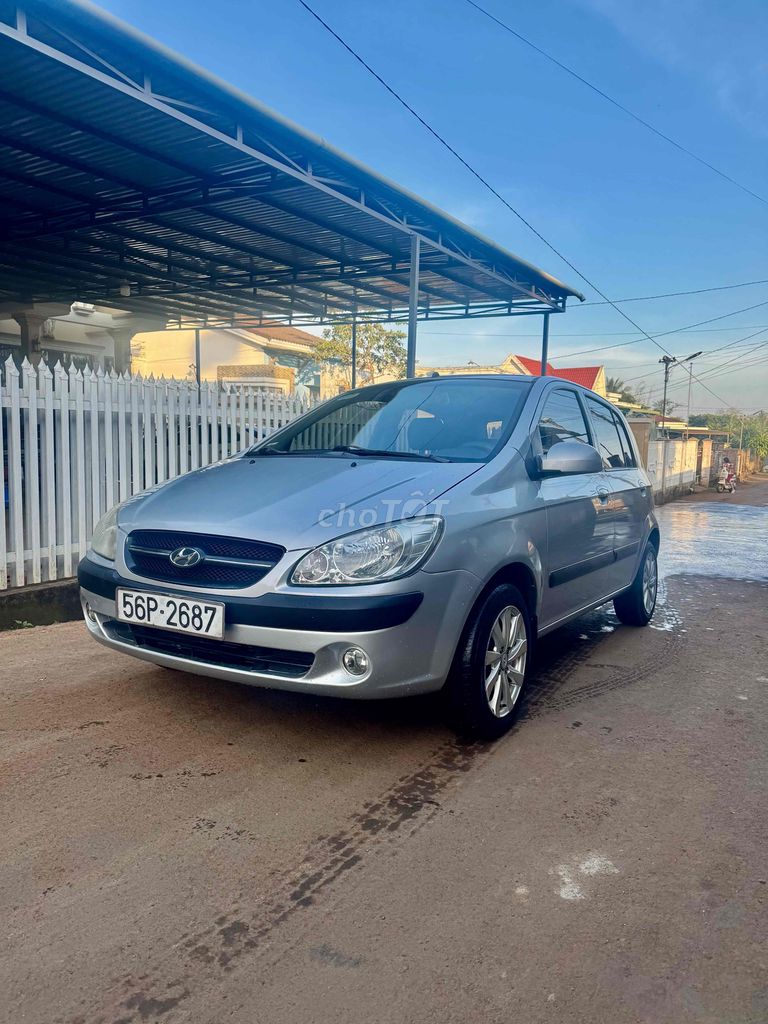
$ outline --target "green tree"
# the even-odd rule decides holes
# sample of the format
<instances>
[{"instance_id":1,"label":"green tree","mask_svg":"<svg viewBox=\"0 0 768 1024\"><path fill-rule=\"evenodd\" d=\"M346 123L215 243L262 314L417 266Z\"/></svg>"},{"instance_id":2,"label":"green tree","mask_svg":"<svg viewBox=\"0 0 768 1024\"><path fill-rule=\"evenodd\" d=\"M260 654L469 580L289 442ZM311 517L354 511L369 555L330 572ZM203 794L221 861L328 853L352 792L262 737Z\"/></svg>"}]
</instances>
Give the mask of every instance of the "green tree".
<instances>
[{"instance_id":1,"label":"green tree","mask_svg":"<svg viewBox=\"0 0 768 1024\"><path fill-rule=\"evenodd\" d=\"M608 377L606 381L606 391L611 392L618 393L623 401L628 402L637 403L638 400L634 393L628 388L622 379L615 377Z\"/></svg>"},{"instance_id":2,"label":"green tree","mask_svg":"<svg viewBox=\"0 0 768 1024\"><path fill-rule=\"evenodd\" d=\"M713 430L726 431L731 444L755 451L761 459L768 458L768 413L760 411L748 416L735 410L723 410L719 412L691 415L691 426L703 426Z\"/></svg>"},{"instance_id":3,"label":"green tree","mask_svg":"<svg viewBox=\"0 0 768 1024\"><path fill-rule=\"evenodd\" d=\"M406 372L406 350L403 340L406 336L404 332L386 328L380 324L359 324L357 328L357 380L359 384L375 383L377 379L385 375L402 379ZM335 325L323 332L323 338L318 343L315 350L317 360L340 375L347 387L351 387L352 353L352 329L350 325Z\"/></svg>"}]
</instances>

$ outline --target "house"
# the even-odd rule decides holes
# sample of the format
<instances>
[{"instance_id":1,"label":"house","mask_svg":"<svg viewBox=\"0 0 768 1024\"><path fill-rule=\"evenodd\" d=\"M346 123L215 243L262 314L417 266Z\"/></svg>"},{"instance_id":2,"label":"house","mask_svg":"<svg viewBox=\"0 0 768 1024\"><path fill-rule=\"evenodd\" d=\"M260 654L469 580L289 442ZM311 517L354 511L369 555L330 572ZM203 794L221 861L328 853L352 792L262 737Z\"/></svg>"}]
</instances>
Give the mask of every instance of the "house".
<instances>
[{"instance_id":1,"label":"house","mask_svg":"<svg viewBox=\"0 0 768 1024\"><path fill-rule=\"evenodd\" d=\"M200 379L268 388L287 393L298 389L318 397L326 395L325 374L315 358L316 336L297 328L281 326L266 326L256 329L209 329L200 331ZM140 333L134 337L131 347L132 372L147 376L195 379L195 331L191 330Z\"/></svg>"},{"instance_id":2,"label":"house","mask_svg":"<svg viewBox=\"0 0 768 1024\"><path fill-rule=\"evenodd\" d=\"M27 357L34 365L42 358L52 367L58 362L68 367L123 371L128 368L130 341L137 331L156 330L163 325L159 320L140 316L119 309L97 306L86 302L62 303L30 303L8 302L0 304L0 364L12 355L18 366Z\"/></svg>"},{"instance_id":3,"label":"house","mask_svg":"<svg viewBox=\"0 0 768 1024\"><path fill-rule=\"evenodd\" d=\"M499 364L483 366L473 363L462 366L418 366L417 375L426 376L436 372L441 376L461 374L517 374L535 376L539 375L541 366L540 360L520 355L510 354ZM547 363L547 375L573 382L590 389L603 396L606 396L606 379L604 366L559 368Z\"/></svg>"}]
</instances>

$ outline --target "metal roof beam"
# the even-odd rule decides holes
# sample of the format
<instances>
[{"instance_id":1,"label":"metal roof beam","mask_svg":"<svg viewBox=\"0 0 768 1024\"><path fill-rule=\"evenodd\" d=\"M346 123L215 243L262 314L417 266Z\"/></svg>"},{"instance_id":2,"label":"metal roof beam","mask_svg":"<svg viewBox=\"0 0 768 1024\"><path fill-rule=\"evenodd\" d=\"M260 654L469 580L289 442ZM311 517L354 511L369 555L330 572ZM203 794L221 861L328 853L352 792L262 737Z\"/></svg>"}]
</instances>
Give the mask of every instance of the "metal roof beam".
<instances>
[{"instance_id":1,"label":"metal roof beam","mask_svg":"<svg viewBox=\"0 0 768 1024\"><path fill-rule=\"evenodd\" d=\"M118 80L91 66L29 35L25 24L15 27L0 23L0 33L99 82L156 110L243 154L248 155L354 208L358 209L398 230L417 235L423 243L454 257L504 285L554 308L558 307L557 299L530 284L526 285L501 274L484 259L467 255L460 246L449 247L442 241L436 241L423 232L406 224L394 214L380 211L389 209L382 203L379 210L366 203L364 193L358 198L346 194L338 184L329 184L311 173L261 151L245 143L239 130L232 136L176 108L152 94L122 80Z\"/></svg>"},{"instance_id":2,"label":"metal roof beam","mask_svg":"<svg viewBox=\"0 0 768 1024\"><path fill-rule=\"evenodd\" d=\"M343 304L325 302L319 306L303 299L299 302L286 302L286 296L270 294L269 289L262 289L259 295L249 294L243 295L228 288L218 289L200 286L201 282L181 282L168 275L159 272L141 271L136 272L119 264L96 263L88 258L84 259L67 250L47 250L44 259L34 252L24 251L22 247L21 255L29 267L41 266L41 280L45 282L44 269L53 265L59 278L71 280L74 288L81 294L97 295L99 304L123 302L123 297L117 297L116 290L100 292L86 279L73 275L72 271L82 267L83 272L91 275L95 273L119 282L129 277L141 278L144 283L139 286L149 288L167 284L173 285L176 290L157 293L148 291L140 293L148 297L152 295L200 296L211 309L219 307L223 310L241 310L249 314L254 307L272 304L289 312L295 305L314 315L322 315L330 304L341 310L345 308ZM20 267L14 262L10 266L17 275Z\"/></svg>"}]
</instances>

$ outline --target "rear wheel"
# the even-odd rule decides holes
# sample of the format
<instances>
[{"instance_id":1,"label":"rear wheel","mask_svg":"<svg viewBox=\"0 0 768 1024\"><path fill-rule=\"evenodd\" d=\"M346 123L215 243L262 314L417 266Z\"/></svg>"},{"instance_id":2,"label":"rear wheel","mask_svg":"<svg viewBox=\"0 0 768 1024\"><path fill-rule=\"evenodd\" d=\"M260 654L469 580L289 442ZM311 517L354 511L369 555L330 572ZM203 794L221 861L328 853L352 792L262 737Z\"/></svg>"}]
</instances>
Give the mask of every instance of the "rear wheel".
<instances>
[{"instance_id":1,"label":"rear wheel","mask_svg":"<svg viewBox=\"0 0 768 1024\"><path fill-rule=\"evenodd\" d=\"M654 544L649 540L634 580L629 589L614 599L614 608L617 616L624 624L639 626L647 625L653 614L657 600L658 582L657 550Z\"/></svg>"},{"instance_id":2,"label":"rear wheel","mask_svg":"<svg viewBox=\"0 0 768 1024\"><path fill-rule=\"evenodd\" d=\"M447 685L447 695L454 726L462 734L472 738L496 739L511 729L519 711L521 695L526 681L531 641L530 617L525 600L515 586L502 584L489 593L474 610L464 632Z\"/></svg>"}]
</instances>

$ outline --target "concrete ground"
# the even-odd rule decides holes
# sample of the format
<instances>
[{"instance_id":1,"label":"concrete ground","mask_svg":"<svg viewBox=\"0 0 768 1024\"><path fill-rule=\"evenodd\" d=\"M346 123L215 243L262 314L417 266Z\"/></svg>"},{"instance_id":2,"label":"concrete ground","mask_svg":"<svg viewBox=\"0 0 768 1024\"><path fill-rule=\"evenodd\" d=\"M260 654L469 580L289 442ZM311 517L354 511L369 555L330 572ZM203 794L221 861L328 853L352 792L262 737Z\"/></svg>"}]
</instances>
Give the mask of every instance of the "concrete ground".
<instances>
[{"instance_id":1,"label":"concrete ground","mask_svg":"<svg viewBox=\"0 0 768 1024\"><path fill-rule=\"evenodd\" d=\"M78 622L0 634L0 801L0 1020L36 1024L399 1022L749 1024L768 1021L766 795L768 768L768 483L738 491L731 503L676 503L659 510L667 543L665 598L651 629L624 628L604 609L546 639L522 719L508 738L493 746L459 746L441 724L434 700L360 705L257 691L157 669L96 647Z\"/></svg>"}]
</instances>

